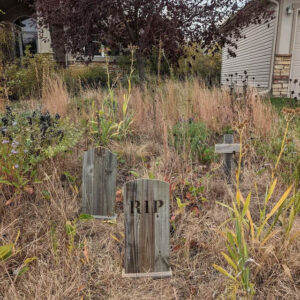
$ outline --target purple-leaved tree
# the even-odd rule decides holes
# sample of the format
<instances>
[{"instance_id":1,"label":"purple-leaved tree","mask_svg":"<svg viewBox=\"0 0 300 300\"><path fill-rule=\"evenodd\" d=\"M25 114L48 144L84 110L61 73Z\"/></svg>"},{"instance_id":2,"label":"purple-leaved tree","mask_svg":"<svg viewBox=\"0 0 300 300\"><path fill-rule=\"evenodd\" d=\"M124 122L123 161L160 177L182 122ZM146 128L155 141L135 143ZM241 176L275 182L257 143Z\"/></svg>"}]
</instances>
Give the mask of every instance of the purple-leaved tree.
<instances>
[{"instance_id":1,"label":"purple-leaved tree","mask_svg":"<svg viewBox=\"0 0 300 300\"><path fill-rule=\"evenodd\" d=\"M63 45L65 50L75 55L93 57L93 41L98 41L110 47L127 47L132 44L137 47L136 56L139 75L141 79L145 79L144 60L161 41L165 53L169 59L177 59L181 53L183 44L198 42L203 48L216 50L227 44L234 46L234 41L241 37L241 28L255 22L259 22L267 16L266 0L126 0L33 0L33 4L41 26L53 26L63 28L52 40L53 46L59 47ZM246 6L246 9L239 9Z\"/></svg>"}]
</instances>

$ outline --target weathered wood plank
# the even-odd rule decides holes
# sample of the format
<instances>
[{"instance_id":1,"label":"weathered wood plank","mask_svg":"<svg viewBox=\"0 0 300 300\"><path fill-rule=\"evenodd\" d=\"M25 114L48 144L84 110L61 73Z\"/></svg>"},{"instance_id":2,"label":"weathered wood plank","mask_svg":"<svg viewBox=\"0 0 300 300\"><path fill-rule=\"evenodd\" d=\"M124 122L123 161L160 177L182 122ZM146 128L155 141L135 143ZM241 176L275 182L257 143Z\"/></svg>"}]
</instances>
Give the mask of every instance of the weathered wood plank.
<instances>
[{"instance_id":1,"label":"weathered wood plank","mask_svg":"<svg viewBox=\"0 0 300 300\"><path fill-rule=\"evenodd\" d=\"M169 200L167 205L163 204L160 208L160 202L157 203L158 208L158 212L154 214L155 222L155 265L154 270L157 272L162 272L166 271L170 269L169 262L169 257L170 247L169 242L170 236L169 238L170 233L169 226L170 228L169 213ZM154 189L154 199L158 199L162 201L166 201L163 199L169 199L169 187L167 188L165 182L158 182L157 185L158 188Z\"/></svg>"},{"instance_id":2,"label":"weathered wood plank","mask_svg":"<svg viewBox=\"0 0 300 300\"><path fill-rule=\"evenodd\" d=\"M124 202L125 224L125 274L168 272L170 271L169 262L169 184L156 180L151 180L141 179L126 183L124 187ZM126 277L135 277L128 275Z\"/></svg>"},{"instance_id":3,"label":"weathered wood plank","mask_svg":"<svg viewBox=\"0 0 300 300\"><path fill-rule=\"evenodd\" d=\"M125 270L123 270L122 275L122 277L127 278L150 278L157 279L168 278L172 277L172 270L170 270L166 272L159 272L141 273L125 273Z\"/></svg>"},{"instance_id":4,"label":"weathered wood plank","mask_svg":"<svg viewBox=\"0 0 300 300\"><path fill-rule=\"evenodd\" d=\"M235 151L228 152L222 152L226 154L224 154L224 171L227 178L228 183L230 183L232 178L232 172L231 174L232 168L232 153ZM225 134L224 137L224 143L233 147L234 146L233 141L234 143L234 139L232 134ZM240 146L238 143L238 151L240 151Z\"/></svg>"},{"instance_id":5,"label":"weathered wood plank","mask_svg":"<svg viewBox=\"0 0 300 300\"><path fill-rule=\"evenodd\" d=\"M84 153L83 168L82 204L82 209L83 213L87 213L99 218L113 218L115 215L115 202L116 186L117 164L117 157L107 149L103 148L98 148L96 149L91 149Z\"/></svg>"},{"instance_id":6,"label":"weathered wood plank","mask_svg":"<svg viewBox=\"0 0 300 300\"><path fill-rule=\"evenodd\" d=\"M216 144L215 147L215 153L223 154L227 154L238 153L240 152L240 144Z\"/></svg>"}]
</instances>

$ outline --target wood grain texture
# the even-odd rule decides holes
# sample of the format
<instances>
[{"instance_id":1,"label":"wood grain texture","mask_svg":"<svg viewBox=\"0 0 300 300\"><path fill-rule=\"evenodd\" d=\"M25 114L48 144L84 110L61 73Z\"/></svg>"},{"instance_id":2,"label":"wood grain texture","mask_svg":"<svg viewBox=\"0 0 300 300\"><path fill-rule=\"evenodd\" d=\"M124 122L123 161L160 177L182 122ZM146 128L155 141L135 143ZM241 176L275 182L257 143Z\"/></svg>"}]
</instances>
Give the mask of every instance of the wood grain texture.
<instances>
[{"instance_id":1,"label":"wood grain texture","mask_svg":"<svg viewBox=\"0 0 300 300\"><path fill-rule=\"evenodd\" d=\"M113 217L115 213L116 178L117 172L117 159L115 155L107 149L103 148L98 148L96 149L91 149L84 153L83 166L82 204L82 212L96 216Z\"/></svg>"},{"instance_id":2,"label":"wood grain texture","mask_svg":"<svg viewBox=\"0 0 300 300\"><path fill-rule=\"evenodd\" d=\"M215 153L223 154L227 154L238 153L240 152L240 144L219 144L215 145Z\"/></svg>"},{"instance_id":3,"label":"wood grain texture","mask_svg":"<svg viewBox=\"0 0 300 300\"><path fill-rule=\"evenodd\" d=\"M232 155L233 151L229 152L222 152L226 154L224 154L224 171L227 178L228 183L230 183L232 178L231 169L232 171ZM224 137L224 145L229 145L233 146L234 139L232 134L225 134ZM238 149L240 150L240 145L237 146L239 147Z\"/></svg>"},{"instance_id":4,"label":"wood grain texture","mask_svg":"<svg viewBox=\"0 0 300 300\"><path fill-rule=\"evenodd\" d=\"M125 273L125 270L123 270L122 275L123 278L148 278L159 279L168 278L172 277L172 270L170 270L166 272L159 272L141 273Z\"/></svg>"},{"instance_id":5,"label":"wood grain texture","mask_svg":"<svg viewBox=\"0 0 300 300\"><path fill-rule=\"evenodd\" d=\"M141 179L126 183L124 187L124 200L125 222L125 274L157 272L170 272L169 259L169 206L169 183L153 180Z\"/></svg>"}]
</instances>

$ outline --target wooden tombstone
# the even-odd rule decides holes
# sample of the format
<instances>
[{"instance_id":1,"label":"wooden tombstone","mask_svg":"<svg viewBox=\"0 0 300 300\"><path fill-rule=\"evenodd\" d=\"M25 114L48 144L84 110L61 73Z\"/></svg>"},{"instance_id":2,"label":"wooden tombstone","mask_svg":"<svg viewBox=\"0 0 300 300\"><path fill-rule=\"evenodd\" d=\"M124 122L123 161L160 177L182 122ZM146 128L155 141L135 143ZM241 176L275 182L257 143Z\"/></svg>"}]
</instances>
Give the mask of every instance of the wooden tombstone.
<instances>
[{"instance_id":1,"label":"wooden tombstone","mask_svg":"<svg viewBox=\"0 0 300 300\"><path fill-rule=\"evenodd\" d=\"M220 154L224 154L224 171L227 177L228 181L231 181L232 163L232 157L234 153L239 153L240 151L240 144L234 144L233 141L233 135L231 134L225 134L224 137L224 143L222 144L216 144L215 147L215 152Z\"/></svg>"},{"instance_id":2,"label":"wooden tombstone","mask_svg":"<svg viewBox=\"0 0 300 300\"><path fill-rule=\"evenodd\" d=\"M117 159L115 155L106 148L97 148L84 152L83 169L83 176L82 199L82 212L93 215L96 219L115 219L115 204L116 186L117 164Z\"/></svg>"},{"instance_id":3,"label":"wooden tombstone","mask_svg":"<svg viewBox=\"0 0 300 300\"><path fill-rule=\"evenodd\" d=\"M142 277L163 278L172 276L172 272L169 263L169 253L170 249L169 240L170 229L169 216L169 183L156 180L138 179L140 180L131 181L125 184L124 191L125 232L125 269L123 272L123 277L131 277L135 278Z\"/></svg>"}]
</instances>

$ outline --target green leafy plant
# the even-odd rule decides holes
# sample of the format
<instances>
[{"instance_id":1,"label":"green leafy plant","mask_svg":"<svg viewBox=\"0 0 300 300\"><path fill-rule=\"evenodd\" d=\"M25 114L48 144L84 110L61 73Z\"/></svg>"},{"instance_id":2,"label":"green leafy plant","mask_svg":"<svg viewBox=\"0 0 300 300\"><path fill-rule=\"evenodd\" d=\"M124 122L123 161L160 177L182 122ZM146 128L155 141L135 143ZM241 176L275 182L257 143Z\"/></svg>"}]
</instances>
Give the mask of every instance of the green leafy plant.
<instances>
[{"instance_id":1,"label":"green leafy plant","mask_svg":"<svg viewBox=\"0 0 300 300\"><path fill-rule=\"evenodd\" d=\"M93 142L98 146L107 146L111 139L115 139L124 140L131 133L130 128L133 122L133 115L129 111L129 104L131 96L132 90L131 81L132 75L134 71L133 66L133 49L132 51L132 59L131 70L128 79L128 88L127 92L123 96L124 101L122 107L122 118L119 122L117 117L118 107L118 103L115 97L114 90L111 84L109 69L107 62L107 81L108 95L103 102L101 110L96 111L92 119L89 123L89 131ZM93 105L94 108L94 102Z\"/></svg>"},{"instance_id":2,"label":"green leafy plant","mask_svg":"<svg viewBox=\"0 0 300 300\"><path fill-rule=\"evenodd\" d=\"M207 86L218 85L220 81L221 69L221 55L217 53L218 54L212 54L210 50L207 54L204 50L203 50L199 44L195 44L184 47L184 55L180 58L178 62L178 66L175 70L175 74L179 77L185 77L196 76L201 78L201 79Z\"/></svg>"},{"instance_id":3,"label":"green leafy plant","mask_svg":"<svg viewBox=\"0 0 300 300\"><path fill-rule=\"evenodd\" d=\"M69 92L73 94L78 94L83 88L96 87L105 87L107 83L107 76L105 68L98 66L91 66L81 67L77 68L72 66L71 67L63 71L62 75L63 77Z\"/></svg>"},{"instance_id":4,"label":"green leafy plant","mask_svg":"<svg viewBox=\"0 0 300 300\"><path fill-rule=\"evenodd\" d=\"M5 244L7 245L0 246L0 261L3 261L11 256L12 254L13 249L14 245L15 244L11 243L9 244Z\"/></svg>"},{"instance_id":5,"label":"green leafy plant","mask_svg":"<svg viewBox=\"0 0 300 300\"><path fill-rule=\"evenodd\" d=\"M30 47L27 47L24 54L26 54L20 59L16 59L10 64L5 67L3 74L3 87L6 87L8 98L15 100L22 98L36 97L41 98L45 87L45 83L47 78L57 72L58 68L55 62L50 54L35 54L35 55L30 52Z\"/></svg>"},{"instance_id":6,"label":"green leafy plant","mask_svg":"<svg viewBox=\"0 0 300 300\"><path fill-rule=\"evenodd\" d=\"M210 133L205 124L201 122L196 122L192 120L187 121L189 122L180 122L176 124L173 128L172 133L174 140L174 145L176 150L181 154L184 150L190 153L192 158L204 163L211 162L214 157L214 152L212 148L208 145L207 141L210 135Z\"/></svg>"},{"instance_id":7,"label":"green leafy plant","mask_svg":"<svg viewBox=\"0 0 300 300\"><path fill-rule=\"evenodd\" d=\"M20 276L25 273L28 272L30 267L29 266L31 263L37 260L37 257L33 257L25 259L23 263L19 269L18 269L16 273L17 273L17 276Z\"/></svg>"},{"instance_id":8,"label":"green leafy plant","mask_svg":"<svg viewBox=\"0 0 300 300\"><path fill-rule=\"evenodd\" d=\"M36 179L37 173L37 167L39 163L71 148L78 140L81 135L81 131L77 129L67 120L60 119L60 115L52 116L48 113L43 113L39 111L35 111L26 113L21 113L14 111L11 107L7 107L5 113L0 116L0 159L1 163L0 170L0 182L9 197L19 193L31 182Z\"/></svg>"}]
</instances>

